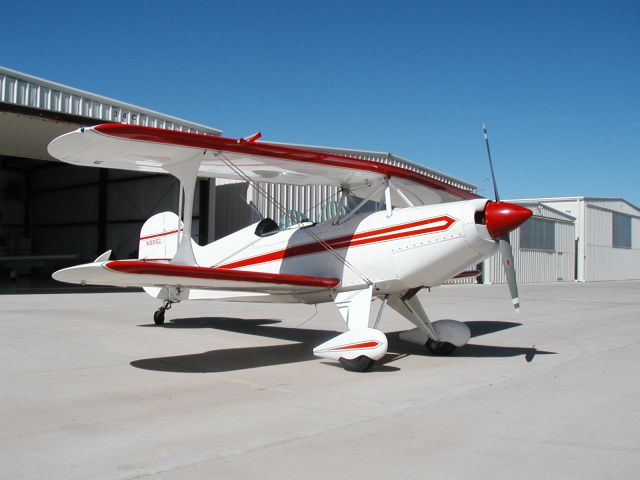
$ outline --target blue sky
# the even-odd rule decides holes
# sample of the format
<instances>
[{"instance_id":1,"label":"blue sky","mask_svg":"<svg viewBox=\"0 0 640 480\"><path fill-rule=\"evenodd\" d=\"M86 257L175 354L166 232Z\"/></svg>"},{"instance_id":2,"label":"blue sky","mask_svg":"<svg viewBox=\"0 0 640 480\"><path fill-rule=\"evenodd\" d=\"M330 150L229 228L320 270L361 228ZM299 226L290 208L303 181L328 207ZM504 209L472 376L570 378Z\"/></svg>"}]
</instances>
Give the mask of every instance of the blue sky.
<instances>
[{"instance_id":1,"label":"blue sky","mask_svg":"<svg viewBox=\"0 0 640 480\"><path fill-rule=\"evenodd\" d=\"M492 196L480 124L488 124L500 193L503 198L577 195L622 197L640 206L640 1L429 2L392 1L138 2L16 2L5 0L0 25L4 36L0 65L218 128L231 138L261 131L267 140L389 151L476 184L483 195Z\"/></svg>"}]
</instances>

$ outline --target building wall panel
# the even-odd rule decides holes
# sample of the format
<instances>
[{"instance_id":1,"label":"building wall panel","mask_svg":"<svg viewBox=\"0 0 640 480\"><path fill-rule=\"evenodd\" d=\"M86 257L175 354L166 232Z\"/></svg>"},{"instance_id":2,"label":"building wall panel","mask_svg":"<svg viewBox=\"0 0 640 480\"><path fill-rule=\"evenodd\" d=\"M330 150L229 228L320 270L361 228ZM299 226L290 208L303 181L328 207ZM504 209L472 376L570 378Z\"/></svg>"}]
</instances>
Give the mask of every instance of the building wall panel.
<instances>
[{"instance_id":1,"label":"building wall panel","mask_svg":"<svg viewBox=\"0 0 640 480\"><path fill-rule=\"evenodd\" d=\"M77 185L97 182L99 177L99 168L83 167L61 163L57 164L51 163L53 167L38 169L32 177L32 188L36 193L43 190L73 188Z\"/></svg>"},{"instance_id":2,"label":"building wall panel","mask_svg":"<svg viewBox=\"0 0 640 480\"><path fill-rule=\"evenodd\" d=\"M516 278L519 283L536 283L547 282L570 281L574 279L574 260L575 256L574 225L566 222L555 222L555 251L548 251L520 249L520 228L510 233L510 239L514 254L514 263L516 271ZM506 283L506 278L502 264L502 258L499 253L484 262L484 283Z\"/></svg>"},{"instance_id":3,"label":"building wall panel","mask_svg":"<svg viewBox=\"0 0 640 480\"><path fill-rule=\"evenodd\" d=\"M65 226L42 228L34 228L33 247L35 253L62 254L74 254L79 255L84 259L91 259L100 253L96 252L97 240L97 230L94 225L69 225Z\"/></svg>"},{"instance_id":4,"label":"building wall panel","mask_svg":"<svg viewBox=\"0 0 640 480\"><path fill-rule=\"evenodd\" d=\"M632 218L632 248L613 248L613 216L612 212L600 209L606 207L622 207L628 205L623 202L600 202L597 206L590 201L586 209L586 239L584 265L585 281L598 281L636 279L640 278L640 249L634 241L634 236L638 233L640 219ZM623 207L623 213L628 213Z\"/></svg>"},{"instance_id":5,"label":"building wall panel","mask_svg":"<svg viewBox=\"0 0 640 480\"><path fill-rule=\"evenodd\" d=\"M613 235L612 228L612 213L587 206L586 239L586 246L596 246L611 247Z\"/></svg>"},{"instance_id":6,"label":"building wall panel","mask_svg":"<svg viewBox=\"0 0 640 480\"><path fill-rule=\"evenodd\" d=\"M139 179L109 183L107 188L107 218L113 220L146 219L155 214L164 211L177 211L178 199L178 183L175 178L167 175L158 175ZM194 215L198 215L198 198L194 200Z\"/></svg>"},{"instance_id":7,"label":"building wall panel","mask_svg":"<svg viewBox=\"0 0 640 480\"><path fill-rule=\"evenodd\" d=\"M95 222L98 205L98 200L95 186L86 186L66 190L62 190L33 196L32 202L32 222L34 227L47 226L57 224L64 224L88 222Z\"/></svg>"},{"instance_id":8,"label":"building wall panel","mask_svg":"<svg viewBox=\"0 0 640 480\"><path fill-rule=\"evenodd\" d=\"M247 183L241 182L236 183L228 183L221 185L216 185L215 190L215 238L218 239L226 236L234 232L259 220L259 216L247 202L247 193L248 187Z\"/></svg>"},{"instance_id":9,"label":"building wall panel","mask_svg":"<svg viewBox=\"0 0 640 480\"><path fill-rule=\"evenodd\" d=\"M593 245L588 247L585 263L586 275L586 281L596 281L619 280L640 279L640 249L627 249L615 248Z\"/></svg>"}]
</instances>

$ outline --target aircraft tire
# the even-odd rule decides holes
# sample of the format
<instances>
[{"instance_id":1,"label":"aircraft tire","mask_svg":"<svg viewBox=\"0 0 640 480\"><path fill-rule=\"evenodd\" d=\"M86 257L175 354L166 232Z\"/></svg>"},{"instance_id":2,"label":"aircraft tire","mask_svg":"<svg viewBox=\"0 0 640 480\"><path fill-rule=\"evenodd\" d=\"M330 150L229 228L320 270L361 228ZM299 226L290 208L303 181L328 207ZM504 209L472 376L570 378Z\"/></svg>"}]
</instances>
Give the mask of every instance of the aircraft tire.
<instances>
[{"instance_id":1,"label":"aircraft tire","mask_svg":"<svg viewBox=\"0 0 640 480\"><path fill-rule=\"evenodd\" d=\"M451 354L458 348L451 343L445 342L437 342L431 339L429 339L426 344L428 350L435 355L440 356L446 356Z\"/></svg>"},{"instance_id":2,"label":"aircraft tire","mask_svg":"<svg viewBox=\"0 0 640 480\"><path fill-rule=\"evenodd\" d=\"M165 319L163 310L158 310L156 311L155 311L153 316L154 322L157 325L161 325L163 324Z\"/></svg>"},{"instance_id":3,"label":"aircraft tire","mask_svg":"<svg viewBox=\"0 0 640 480\"><path fill-rule=\"evenodd\" d=\"M340 357L339 361L342 366L346 371L359 372L365 372L371 369L375 362L376 361L364 355L362 355L354 359L347 359Z\"/></svg>"}]
</instances>

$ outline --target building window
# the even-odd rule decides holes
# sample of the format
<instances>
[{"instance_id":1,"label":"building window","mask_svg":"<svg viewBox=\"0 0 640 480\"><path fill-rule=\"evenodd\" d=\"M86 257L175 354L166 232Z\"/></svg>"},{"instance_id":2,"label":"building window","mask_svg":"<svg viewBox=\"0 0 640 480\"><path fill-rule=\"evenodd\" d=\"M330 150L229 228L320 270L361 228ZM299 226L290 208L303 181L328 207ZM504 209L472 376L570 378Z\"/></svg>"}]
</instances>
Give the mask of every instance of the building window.
<instances>
[{"instance_id":1,"label":"building window","mask_svg":"<svg viewBox=\"0 0 640 480\"><path fill-rule=\"evenodd\" d=\"M548 251L555 251L555 222L538 218L531 218L520 227L520 248L525 249L530 249Z\"/></svg>"},{"instance_id":2,"label":"building window","mask_svg":"<svg viewBox=\"0 0 640 480\"><path fill-rule=\"evenodd\" d=\"M620 248L631 248L631 217L627 215L617 213L613 213L613 237L612 241L613 247Z\"/></svg>"}]
</instances>

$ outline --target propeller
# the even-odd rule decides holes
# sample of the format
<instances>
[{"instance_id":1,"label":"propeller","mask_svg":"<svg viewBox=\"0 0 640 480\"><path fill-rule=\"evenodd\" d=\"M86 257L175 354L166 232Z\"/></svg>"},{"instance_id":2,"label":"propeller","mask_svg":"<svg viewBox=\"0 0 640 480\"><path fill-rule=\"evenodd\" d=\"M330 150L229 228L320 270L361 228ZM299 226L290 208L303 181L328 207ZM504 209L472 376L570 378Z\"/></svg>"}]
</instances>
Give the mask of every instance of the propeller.
<instances>
[{"instance_id":1,"label":"propeller","mask_svg":"<svg viewBox=\"0 0 640 480\"><path fill-rule=\"evenodd\" d=\"M505 202L500 201L491 155L488 136L486 127L483 122L483 130L485 143L493 182L495 202L488 202L485 208L485 222L488 231L492 238L497 241L513 305L516 312L519 312L520 307L512 247L510 243L509 232L514 230L530 217L533 212L525 207Z\"/></svg>"}]
</instances>

